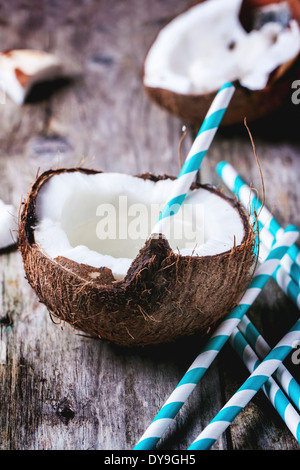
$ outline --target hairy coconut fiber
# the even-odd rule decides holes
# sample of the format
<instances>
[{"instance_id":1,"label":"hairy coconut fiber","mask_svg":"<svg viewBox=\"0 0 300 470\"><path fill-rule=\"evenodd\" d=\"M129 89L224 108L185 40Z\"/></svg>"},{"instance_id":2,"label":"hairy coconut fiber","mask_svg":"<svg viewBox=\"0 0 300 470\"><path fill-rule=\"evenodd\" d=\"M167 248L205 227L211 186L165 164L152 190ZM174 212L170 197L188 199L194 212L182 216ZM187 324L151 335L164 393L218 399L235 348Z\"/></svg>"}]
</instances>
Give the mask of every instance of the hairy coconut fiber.
<instances>
[{"instance_id":1,"label":"hairy coconut fiber","mask_svg":"<svg viewBox=\"0 0 300 470\"><path fill-rule=\"evenodd\" d=\"M52 259L35 243L34 228L36 221L35 207L38 191L47 180L57 173L78 171L93 174L97 172L81 169L51 170L38 177L24 203L19 225L19 244L23 259L27 279L39 298L54 316L93 336L121 345L130 346L139 346L173 341L181 337L198 333L204 334L236 305L251 276L254 262L253 247L253 231L243 210L236 201L227 199L222 193L212 188L207 189L228 200L234 209L239 212L244 228L244 238L241 244L222 254L202 257L190 256L182 256L174 253L165 238L150 238L133 262L124 280L115 280L110 269L104 267L96 268L84 264L80 264L63 257ZM156 181L160 179L148 174L140 177ZM199 187L194 185L192 189Z\"/></svg>"}]
</instances>

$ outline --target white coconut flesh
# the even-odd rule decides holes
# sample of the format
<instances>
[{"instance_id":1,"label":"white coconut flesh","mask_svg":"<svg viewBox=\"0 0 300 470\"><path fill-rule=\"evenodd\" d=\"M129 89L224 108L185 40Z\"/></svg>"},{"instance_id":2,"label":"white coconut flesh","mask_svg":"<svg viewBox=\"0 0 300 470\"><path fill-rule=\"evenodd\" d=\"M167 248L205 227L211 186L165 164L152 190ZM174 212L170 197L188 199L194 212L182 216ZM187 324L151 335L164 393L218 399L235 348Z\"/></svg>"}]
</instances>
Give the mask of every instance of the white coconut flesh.
<instances>
[{"instance_id":1,"label":"white coconut flesh","mask_svg":"<svg viewBox=\"0 0 300 470\"><path fill-rule=\"evenodd\" d=\"M163 180L156 182L124 174L112 173L87 174L80 172L70 172L55 175L45 182L37 194L36 207L37 222L34 229L35 241L44 252L53 259L62 256L79 263L83 263L97 268L104 267L110 268L116 280L124 278L132 262L149 237L161 209L168 199L173 180ZM182 255L197 256L215 255L229 250L242 242L245 234L243 222L237 210L225 199L208 190L201 188L189 192L181 209L175 216L171 217L172 223L167 238L173 251Z\"/></svg>"},{"instance_id":2,"label":"white coconut flesh","mask_svg":"<svg viewBox=\"0 0 300 470\"><path fill-rule=\"evenodd\" d=\"M17 238L16 233L17 226L15 216L15 210L13 206L14 205L6 204L0 199L0 249L2 250L16 243Z\"/></svg>"},{"instance_id":3,"label":"white coconut flesh","mask_svg":"<svg viewBox=\"0 0 300 470\"><path fill-rule=\"evenodd\" d=\"M144 75L144 84L150 87L167 89L181 94L213 92L221 87L224 82L239 80L244 87L253 90L263 89L267 83L271 72L279 66L296 58L300 51L300 30L297 22L291 19L287 25L274 21L266 23L258 30L254 30L248 33L243 28L238 18L242 0L208 0L203 3L195 6L177 17L162 29L152 46L145 60Z\"/></svg>"}]
</instances>

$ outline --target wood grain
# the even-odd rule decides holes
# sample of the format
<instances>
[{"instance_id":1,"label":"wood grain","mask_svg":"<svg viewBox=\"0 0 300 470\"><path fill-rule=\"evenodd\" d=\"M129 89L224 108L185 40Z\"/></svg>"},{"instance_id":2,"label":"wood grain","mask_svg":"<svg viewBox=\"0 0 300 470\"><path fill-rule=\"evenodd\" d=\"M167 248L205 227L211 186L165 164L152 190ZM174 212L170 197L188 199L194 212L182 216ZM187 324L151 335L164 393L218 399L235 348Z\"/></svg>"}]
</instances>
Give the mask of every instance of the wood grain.
<instances>
[{"instance_id":1,"label":"wood grain","mask_svg":"<svg viewBox=\"0 0 300 470\"><path fill-rule=\"evenodd\" d=\"M14 0L0 3L0 40L2 49L26 47L50 51L71 62L80 73L75 80L46 99L19 107L7 98L5 104L0 104L0 198L19 207L37 173L58 166L73 167L84 161L84 166L107 171L116 171L134 174L145 172L178 174L178 146L183 123L149 101L144 92L141 80L143 61L148 48L159 30L168 20L187 6L189 1L104 0L71 2ZM15 251L0 257L0 450L114 449L131 450L200 350L199 338L194 338L174 344L138 349L122 349L84 336L67 325L53 323L45 307L39 302L25 279L20 253ZM300 174L299 109L287 102L284 110L269 120L250 126L263 172L267 204L282 224L294 223L300 226ZM228 344L206 374L159 443L158 449L185 449L246 378L248 373ZM262 393L259 393L215 445L213 449L290 449L299 450L299 446ZM215 165L223 159L232 163L249 183L260 189L261 184L250 141L243 125L233 129L220 131L201 169L201 181L222 185L215 172ZM268 341L273 345L297 318L298 310L271 281L249 313ZM190 147L195 130L190 127L181 152L185 155ZM287 360L287 364L299 382L300 369Z\"/></svg>"}]
</instances>

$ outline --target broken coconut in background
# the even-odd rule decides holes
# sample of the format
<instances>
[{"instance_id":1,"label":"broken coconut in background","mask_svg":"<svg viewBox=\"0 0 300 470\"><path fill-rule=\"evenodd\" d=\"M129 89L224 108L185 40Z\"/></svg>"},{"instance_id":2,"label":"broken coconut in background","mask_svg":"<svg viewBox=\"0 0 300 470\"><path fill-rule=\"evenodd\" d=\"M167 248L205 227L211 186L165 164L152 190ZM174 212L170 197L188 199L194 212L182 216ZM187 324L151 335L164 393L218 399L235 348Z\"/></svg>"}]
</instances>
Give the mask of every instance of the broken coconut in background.
<instances>
[{"instance_id":1,"label":"broken coconut in background","mask_svg":"<svg viewBox=\"0 0 300 470\"><path fill-rule=\"evenodd\" d=\"M24 49L18 50L9 50L0 53L0 86L4 93L19 105L22 105L28 97L34 86L46 82L49 88L49 82L53 82L58 79L68 79L70 74L69 70L67 71L65 66L59 58L52 54L43 51Z\"/></svg>"},{"instance_id":2,"label":"broken coconut in background","mask_svg":"<svg viewBox=\"0 0 300 470\"><path fill-rule=\"evenodd\" d=\"M11 247L17 243L17 230L16 213L15 208L11 205L6 204L0 199L0 251L6 250L7 248Z\"/></svg>"},{"instance_id":3,"label":"broken coconut in background","mask_svg":"<svg viewBox=\"0 0 300 470\"><path fill-rule=\"evenodd\" d=\"M37 179L29 193L24 205L19 224L19 243L27 279L39 298L56 317L93 336L124 346L139 346L174 341L181 337L198 333L205 334L235 306L251 278L255 256L253 252L254 236L247 215L236 201L228 198L216 189L207 186L193 185L186 198L182 210L188 206L194 211L200 205L204 211L203 217L196 217L195 238L191 241L184 236L176 237L149 237L157 216L152 217L153 206L161 210L170 193L174 178L153 176L148 174L137 177L125 174L107 173L81 169L47 171ZM99 208L110 210L113 217L105 222L118 223L108 237L100 237L98 231L101 220ZM120 196L126 198L128 211L120 207ZM174 226L184 224L177 214L173 220ZM136 227L137 232L129 232L131 227Z\"/></svg>"},{"instance_id":4,"label":"broken coconut in background","mask_svg":"<svg viewBox=\"0 0 300 470\"><path fill-rule=\"evenodd\" d=\"M143 80L146 91L150 98L169 111L189 122L198 126L202 123L211 102L220 86L226 81L235 82L236 91L230 105L230 112L223 117L222 125L229 125L243 122L245 116L250 121L263 117L279 108L290 91L292 80L300 75L300 9L294 0L281 1L275 0L203 0L175 18L161 30L152 45L145 59Z\"/></svg>"}]
</instances>

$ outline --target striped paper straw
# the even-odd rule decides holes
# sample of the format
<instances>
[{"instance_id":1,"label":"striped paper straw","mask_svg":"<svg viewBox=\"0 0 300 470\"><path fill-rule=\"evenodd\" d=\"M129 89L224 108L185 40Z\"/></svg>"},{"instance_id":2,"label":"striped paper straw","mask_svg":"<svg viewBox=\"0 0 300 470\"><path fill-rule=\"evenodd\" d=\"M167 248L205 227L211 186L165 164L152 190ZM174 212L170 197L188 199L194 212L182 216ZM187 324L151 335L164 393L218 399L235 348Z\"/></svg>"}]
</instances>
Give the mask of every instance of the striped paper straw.
<instances>
[{"instance_id":1,"label":"striped paper straw","mask_svg":"<svg viewBox=\"0 0 300 470\"><path fill-rule=\"evenodd\" d=\"M241 321L238 326L238 330L242 333L251 347L252 347L259 358L262 359L271 351L270 347L263 337L258 331L254 325L246 315L245 315ZM286 368L282 363L276 371L274 375L280 385L287 395L293 402L299 411L300 409L300 387L299 385L292 375Z\"/></svg>"},{"instance_id":2,"label":"striped paper straw","mask_svg":"<svg viewBox=\"0 0 300 470\"><path fill-rule=\"evenodd\" d=\"M249 377L209 424L199 435L187 450L207 450L215 443L218 438L229 426L240 412L250 401L285 359L292 350L295 343L300 341L300 320L298 320L285 336L281 339L273 349L252 373Z\"/></svg>"},{"instance_id":3,"label":"striped paper straw","mask_svg":"<svg viewBox=\"0 0 300 470\"><path fill-rule=\"evenodd\" d=\"M286 252L286 254L283 257L278 268L273 272L272 276L283 291L300 309L300 288L289 273L290 272L296 272L294 271L290 271L291 264L290 263L291 259ZM275 239L272 236L264 227L260 232L259 240L255 240L260 244L255 245L255 250L258 256L260 262L262 262L266 259ZM271 237L272 237L272 242L270 246L269 239Z\"/></svg>"},{"instance_id":4,"label":"striped paper straw","mask_svg":"<svg viewBox=\"0 0 300 470\"><path fill-rule=\"evenodd\" d=\"M292 279L296 285L299 293L300 293L300 267L293 261L287 252L282 259L280 264L286 273L286 282ZM267 253L272 247L274 243L275 239L269 230L261 224L259 224L259 234L260 248L260 252L264 252ZM266 257L265 253L263 257Z\"/></svg>"},{"instance_id":5,"label":"striped paper straw","mask_svg":"<svg viewBox=\"0 0 300 470\"><path fill-rule=\"evenodd\" d=\"M274 272L272 276L278 285L283 291L296 305L300 310L300 290L298 285L292 278L288 273L284 267L280 265ZM262 242L260 245L260 254L259 258L263 261L267 257L269 249L268 251Z\"/></svg>"},{"instance_id":6,"label":"striped paper straw","mask_svg":"<svg viewBox=\"0 0 300 470\"><path fill-rule=\"evenodd\" d=\"M291 432L300 444L300 417L283 392L271 376L266 382L262 388L265 394L279 414ZM260 363L260 360L248 343L242 333L236 328L230 338L230 342L233 347L248 369L251 374Z\"/></svg>"},{"instance_id":7,"label":"striped paper straw","mask_svg":"<svg viewBox=\"0 0 300 470\"><path fill-rule=\"evenodd\" d=\"M247 290L239 304L225 319L217 328L200 354L196 358L166 402L133 450L148 450L153 448L159 440L197 384L201 379L224 345L229 338L234 329L255 300L279 264L282 257L288 249L296 240L299 234L298 228L292 226L287 226L283 234L274 246L266 260L257 270L250 286Z\"/></svg>"},{"instance_id":8,"label":"striped paper straw","mask_svg":"<svg viewBox=\"0 0 300 470\"><path fill-rule=\"evenodd\" d=\"M290 272L296 279L299 278L299 273L300 267L296 265L288 254L291 249L283 257L280 264L275 271L272 276L283 291L297 306L300 310L300 290L296 283L288 273ZM238 188L245 188L241 191L243 195L243 201L245 208L249 203L250 193L256 198L255 194L250 189L233 168L232 166L222 161L217 167L217 172L230 189L239 196L240 193ZM246 316L242 320L238 327L241 331L243 328L247 339L260 357L261 358L265 357L270 350L269 346ZM276 372L276 376L284 390L297 407L300 410L300 387L288 370L282 365ZM274 237L269 230L260 223L260 255L261 261L265 260L274 242ZM247 196L249 201L246 204ZM248 191L248 196L246 194Z\"/></svg>"},{"instance_id":9,"label":"striped paper straw","mask_svg":"<svg viewBox=\"0 0 300 470\"><path fill-rule=\"evenodd\" d=\"M257 197L255 192L246 184L233 167L232 165L226 162L220 162L216 168L217 173L232 192L237 195L241 202L245 207L249 208L249 203L252 213L254 208L258 216L259 224L260 228L264 227L276 238L282 234L283 229L271 213L260 201ZM289 250L286 258L283 262L292 278L300 285L300 249L294 244Z\"/></svg>"},{"instance_id":10,"label":"striped paper straw","mask_svg":"<svg viewBox=\"0 0 300 470\"><path fill-rule=\"evenodd\" d=\"M164 224L169 217L173 216L178 212L195 177L220 124L229 104L235 90L234 86L228 82L221 87L212 103L195 140L190 150L179 174L173 185L169 199L166 203L161 212L158 220L151 233L156 234L164 233Z\"/></svg>"},{"instance_id":11,"label":"striped paper straw","mask_svg":"<svg viewBox=\"0 0 300 470\"><path fill-rule=\"evenodd\" d=\"M300 293L298 285L293 281L290 277L286 276L286 272L283 268L279 266L275 271L273 275L273 276L277 283L290 299L296 304L299 309L300 307Z\"/></svg>"},{"instance_id":12,"label":"striped paper straw","mask_svg":"<svg viewBox=\"0 0 300 470\"><path fill-rule=\"evenodd\" d=\"M246 315L245 315L239 324L238 329L243 333L250 345L262 360L269 352L271 348ZM275 375L283 389L299 410L300 410L300 386L291 374L285 367L284 365L281 365L276 372ZM272 276L283 291L297 306L300 310L300 294L298 286L291 278L287 272L280 266L278 266ZM260 248L260 262L264 261L268 255L269 251L264 245L261 239ZM284 259L286 255L282 258Z\"/></svg>"}]
</instances>

